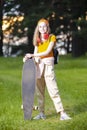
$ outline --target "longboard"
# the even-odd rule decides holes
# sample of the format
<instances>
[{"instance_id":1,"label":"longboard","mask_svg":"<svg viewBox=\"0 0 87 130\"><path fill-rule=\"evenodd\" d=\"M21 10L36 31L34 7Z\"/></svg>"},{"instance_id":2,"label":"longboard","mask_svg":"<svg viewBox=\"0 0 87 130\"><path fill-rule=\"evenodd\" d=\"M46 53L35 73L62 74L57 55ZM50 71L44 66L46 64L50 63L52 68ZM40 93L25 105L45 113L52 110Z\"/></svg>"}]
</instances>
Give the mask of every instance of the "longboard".
<instances>
[{"instance_id":1,"label":"longboard","mask_svg":"<svg viewBox=\"0 0 87 130\"><path fill-rule=\"evenodd\" d=\"M24 119L26 120L30 120L32 117L32 112L34 100L35 87L36 81L36 71L34 61L33 59L29 59L26 61L25 62L23 66L22 77L22 97L23 107Z\"/></svg>"}]
</instances>

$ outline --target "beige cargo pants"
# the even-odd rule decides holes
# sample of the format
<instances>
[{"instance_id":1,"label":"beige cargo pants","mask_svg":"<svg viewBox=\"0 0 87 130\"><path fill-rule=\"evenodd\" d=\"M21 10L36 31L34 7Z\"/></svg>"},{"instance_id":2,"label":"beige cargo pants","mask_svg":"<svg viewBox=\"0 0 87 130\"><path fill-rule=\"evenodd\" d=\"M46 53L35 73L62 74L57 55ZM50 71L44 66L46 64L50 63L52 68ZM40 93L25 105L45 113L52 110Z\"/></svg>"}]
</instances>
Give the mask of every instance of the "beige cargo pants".
<instances>
[{"instance_id":1,"label":"beige cargo pants","mask_svg":"<svg viewBox=\"0 0 87 130\"><path fill-rule=\"evenodd\" d=\"M37 88L36 88L38 99L38 105L40 112L44 112L45 98L45 87L47 87L48 92L53 102L57 113L58 113L64 110L63 107L59 93L58 87L56 82L54 70L54 66L50 65L46 65L45 63L44 68L41 78L37 79Z\"/></svg>"}]
</instances>

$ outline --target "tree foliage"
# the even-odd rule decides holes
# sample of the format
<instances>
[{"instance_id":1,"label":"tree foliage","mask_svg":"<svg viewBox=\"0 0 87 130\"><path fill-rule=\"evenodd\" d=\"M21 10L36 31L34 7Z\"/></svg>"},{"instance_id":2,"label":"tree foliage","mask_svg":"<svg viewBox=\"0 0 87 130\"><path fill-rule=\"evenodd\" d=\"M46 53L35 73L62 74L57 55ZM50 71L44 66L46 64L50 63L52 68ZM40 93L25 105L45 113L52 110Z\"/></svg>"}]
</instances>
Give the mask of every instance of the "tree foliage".
<instances>
[{"instance_id":1,"label":"tree foliage","mask_svg":"<svg viewBox=\"0 0 87 130\"><path fill-rule=\"evenodd\" d=\"M25 18L21 21L17 21L13 24L10 24L9 28L6 29L12 29L12 32L11 32L13 36L18 35L16 36L22 37L23 35L27 35L29 39L29 48L31 52L33 51L32 40L35 26L36 26L38 20L43 17L48 19L49 20L52 32L56 34L56 35L62 31L66 32L69 31L77 30L77 28L76 19L77 21L79 17L84 17L85 20L85 17L87 9L87 4L86 0L79 0L78 2L75 0L51 0L53 1L47 0L32 0L6 0L4 6L4 10L3 8L4 15L8 16L8 18L22 16Z\"/></svg>"},{"instance_id":2,"label":"tree foliage","mask_svg":"<svg viewBox=\"0 0 87 130\"><path fill-rule=\"evenodd\" d=\"M4 0L0 0L0 56L4 55L3 54L2 48L3 46L3 38L2 25L3 14L3 10Z\"/></svg>"}]
</instances>

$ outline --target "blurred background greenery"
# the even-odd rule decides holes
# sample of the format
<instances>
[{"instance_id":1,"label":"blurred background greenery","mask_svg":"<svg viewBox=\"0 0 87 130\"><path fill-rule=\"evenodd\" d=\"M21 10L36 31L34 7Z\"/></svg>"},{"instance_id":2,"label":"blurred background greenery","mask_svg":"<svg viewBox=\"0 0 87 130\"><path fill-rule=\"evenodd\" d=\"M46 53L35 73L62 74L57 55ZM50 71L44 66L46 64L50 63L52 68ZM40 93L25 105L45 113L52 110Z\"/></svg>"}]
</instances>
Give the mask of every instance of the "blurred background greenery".
<instances>
[{"instance_id":1,"label":"blurred background greenery","mask_svg":"<svg viewBox=\"0 0 87 130\"><path fill-rule=\"evenodd\" d=\"M2 56L6 57L11 56L15 57L19 55L23 55L28 52L33 52L33 46L32 41L34 30L38 20L41 18L45 18L49 20L51 29L51 32L55 34L57 38L57 48L59 52L60 55L64 55L69 53L74 57L78 57L85 54L87 51L87 1L85 0L78 0L80 1L72 0L45 0L18 0L1 0L0 3L0 56Z\"/></svg>"}]
</instances>

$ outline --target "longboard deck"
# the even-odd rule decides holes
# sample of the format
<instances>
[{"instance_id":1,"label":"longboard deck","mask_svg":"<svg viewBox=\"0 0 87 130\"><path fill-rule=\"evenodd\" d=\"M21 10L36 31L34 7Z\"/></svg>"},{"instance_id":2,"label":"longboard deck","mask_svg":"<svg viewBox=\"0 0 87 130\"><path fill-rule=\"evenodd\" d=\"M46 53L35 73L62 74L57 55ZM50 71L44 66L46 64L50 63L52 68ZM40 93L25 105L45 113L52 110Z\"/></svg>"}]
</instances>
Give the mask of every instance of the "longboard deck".
<instances>
[{"instance_id":1,"label":"longboard deck","mask_svg":"<svg viewBox=\"0 0 87 130\"><path fill-rule=\"evenodd\" d=\"M32 117L32 112L34 100L35 87L36 81L36 74L34 60L33 59L29 59L24 63L23 67L22 78L22 97L23 105L24 119L26 120L30 120Z\"/></svg>"}]
</instances>

